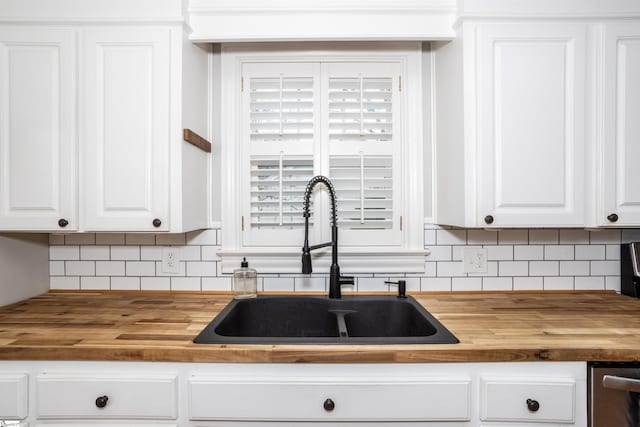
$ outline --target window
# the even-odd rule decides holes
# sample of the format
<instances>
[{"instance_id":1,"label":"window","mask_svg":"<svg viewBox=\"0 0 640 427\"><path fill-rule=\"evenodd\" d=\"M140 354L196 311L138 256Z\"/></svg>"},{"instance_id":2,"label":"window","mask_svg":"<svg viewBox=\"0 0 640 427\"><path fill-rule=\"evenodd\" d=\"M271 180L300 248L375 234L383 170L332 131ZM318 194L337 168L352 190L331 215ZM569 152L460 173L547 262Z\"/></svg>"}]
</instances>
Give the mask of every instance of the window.
<instances>
[{"instance_id":1,"label":"window","mask_svg":"<svg viewBox=\"0 0 640 427\"><path fill-rule=\"evenodd\" d=\"M222 215L223 271L231 271L241 256L254 258L253 265L263 272L298 272L300 268L300 250L304 237L303 198L307 183L315 174L330 177L336 190L341 267L345 271L420 271L424 268L421 142L419 44L395 45L385 48L335 49L318 53L293 47L269 47L225 46L223 50L223 169L223 200L228 200ZM330 241L330 216L329 197L319 184L312 198L312 216L310 220L310 243ZM322 253L318 250L320 259L316 271L322 271Z\"/></svg>"}]
</instances>

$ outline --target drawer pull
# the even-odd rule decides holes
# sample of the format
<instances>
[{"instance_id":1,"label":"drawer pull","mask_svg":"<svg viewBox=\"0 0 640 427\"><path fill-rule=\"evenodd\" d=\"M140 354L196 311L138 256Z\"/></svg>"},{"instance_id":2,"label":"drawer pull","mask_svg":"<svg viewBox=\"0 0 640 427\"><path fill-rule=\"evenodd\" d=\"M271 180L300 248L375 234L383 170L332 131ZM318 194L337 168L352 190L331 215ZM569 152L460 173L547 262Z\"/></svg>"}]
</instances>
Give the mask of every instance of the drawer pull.
<instances>
[{"instance_id":1,"label":"drawer pull","mask_svg":"<svg viewBox=\"0 0 640 427\"><path fill-rule=\"evenodd\" d=\"M533 412L537 412L539 410L540 406L539 402L536 400L532 399L528 399L526 400L527 406L529 411Z\"/></svg>"},{"instance_id":2,"label":"drawer pull","mask_svg":"<svg viewBox=\"0 0 640 427\"><path fill-rule=\"evenodd\" d=\"M325 400L323 406L326 411L329 412L333 411L335 408L335 404L333 400L329 398Z\"/></svg>"},{"instance_id":3,"label":"drawer pull","mask_svg":"<svg viewBox=\"0 0 640 427\"><path fill-rule=\"evenodd\" d=\"M96 397L95 403L96 407L101 408L102 408L106 407L108 400L108 396L101 396L97 398Z\"/></svg>"}]
</instances>

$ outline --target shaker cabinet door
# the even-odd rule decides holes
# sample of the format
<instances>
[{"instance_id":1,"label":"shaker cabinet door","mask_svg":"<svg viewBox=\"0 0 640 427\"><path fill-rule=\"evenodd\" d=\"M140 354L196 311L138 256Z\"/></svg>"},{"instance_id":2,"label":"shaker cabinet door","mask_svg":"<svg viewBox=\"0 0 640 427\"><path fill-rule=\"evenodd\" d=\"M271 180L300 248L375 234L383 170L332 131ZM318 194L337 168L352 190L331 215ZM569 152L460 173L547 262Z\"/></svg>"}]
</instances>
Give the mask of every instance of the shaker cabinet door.
<instances>
[{"instance_id":1,"label":"shaker cabinet door","mask_svg":"<svg viewBox=\"0 0 640 427\"><path fill-rule=\"evenodd\" d=\"M605 24L605 36L604 63L604 140L602 146L602 168L599 192L601 199L597 220L598 225L611 226L640 226L640 170L638 163L640 152L640 22L635 21Z\"/></svg>"},{"instance_id":2,"label":"shaker cabinet door","mask_svg":"<svg viewBox=\"0 0 640 427\"><path fill-rule=\"evenodd\" d=\"M80 94L80 107L81 173L83 178L80 190L82 196L83 230L115 230L167 231L169 223L169 171L168 162L170 131L170 55L171 33L169 29L136 29L110 28L106 29L87 29L81 33Z\"/></svg>"},{"instance_id":3,"label":"shaker cabinet door","mask_svg":"<svg viewBox=\"0 0 640 427\"><path fill-rule=\"evenodd\" d=\"M74 112L75 74L75 38L73 30L62 28L50 29L28 27L30 28L0 28L0 230L40 230L44 231L73 230L77 228L75 205L76 183L76 138Z\"/></svg>"},{"instance_id":4,"label":"shaker cabinet door","mask_svg":"<svg viewBox=\"0 0 640 427\"><path fill-rule=\"evenodd\" d=\"M477 26L476 52L477 118L477 222L479 226L579 226L584 225L585 81L587 24L581 23L491 23Z\"/></svg>"}]
</instances>

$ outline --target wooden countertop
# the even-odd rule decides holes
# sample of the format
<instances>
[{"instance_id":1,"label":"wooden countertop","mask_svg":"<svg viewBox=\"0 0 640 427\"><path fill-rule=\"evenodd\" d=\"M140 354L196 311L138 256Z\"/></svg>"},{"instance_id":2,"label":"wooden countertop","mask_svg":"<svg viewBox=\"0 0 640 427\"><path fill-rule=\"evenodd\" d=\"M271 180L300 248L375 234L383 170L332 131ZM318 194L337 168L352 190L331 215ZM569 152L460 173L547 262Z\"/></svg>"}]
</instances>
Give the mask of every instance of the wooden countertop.
<instances>
[{"instance_id":1,"label":"wooden countertop","mask_svg":"<svg viewBox=\"0 0 640 427\"><path fill-rule=\"evenodd\" d=\"M211 345L193 344L192 340L231 299L228 295L138 293L49 293L0 309L0 360L109 360L132 361L307 363L341 363L370 362L375 363L525 361L545 360L560 361L640 361L640 300L614 294L498 293L419 295L415 297L460 340L460 344L412 345Z\"/></svg>"}]
</instances>

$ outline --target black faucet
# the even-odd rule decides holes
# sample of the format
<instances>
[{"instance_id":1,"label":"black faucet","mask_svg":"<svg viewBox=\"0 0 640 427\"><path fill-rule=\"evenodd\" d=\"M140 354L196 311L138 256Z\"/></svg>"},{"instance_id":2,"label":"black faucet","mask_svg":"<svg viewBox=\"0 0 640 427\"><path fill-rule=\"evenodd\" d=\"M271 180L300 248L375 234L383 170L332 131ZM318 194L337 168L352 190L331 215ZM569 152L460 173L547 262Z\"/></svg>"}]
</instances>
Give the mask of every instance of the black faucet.
<instances>
[{"instance_id":1,"label":"black faucet","mask_svg":"<svg viewBox=\"0 0 640 427\"><path fill-rule=\"evenodd\" d=\"M304 243L302 249L302 274L308 274L312 273L311 251L320 248L330 246L332 247L332 261L330 269L330 273L329 298L341 298L341 285L354 285L354 277L340 276L340 269L338 263L338 235L335 191L330 180L323 176L319 175L312 178L308 183L305 191L304 198L303 215L305 219L305 228ZM309 211L310 197L313 189L317 183L323 183L327 188L330 194L331 202L331 242L310 246L308 241L310 212Z\"/></svg>"}]
</instances>

